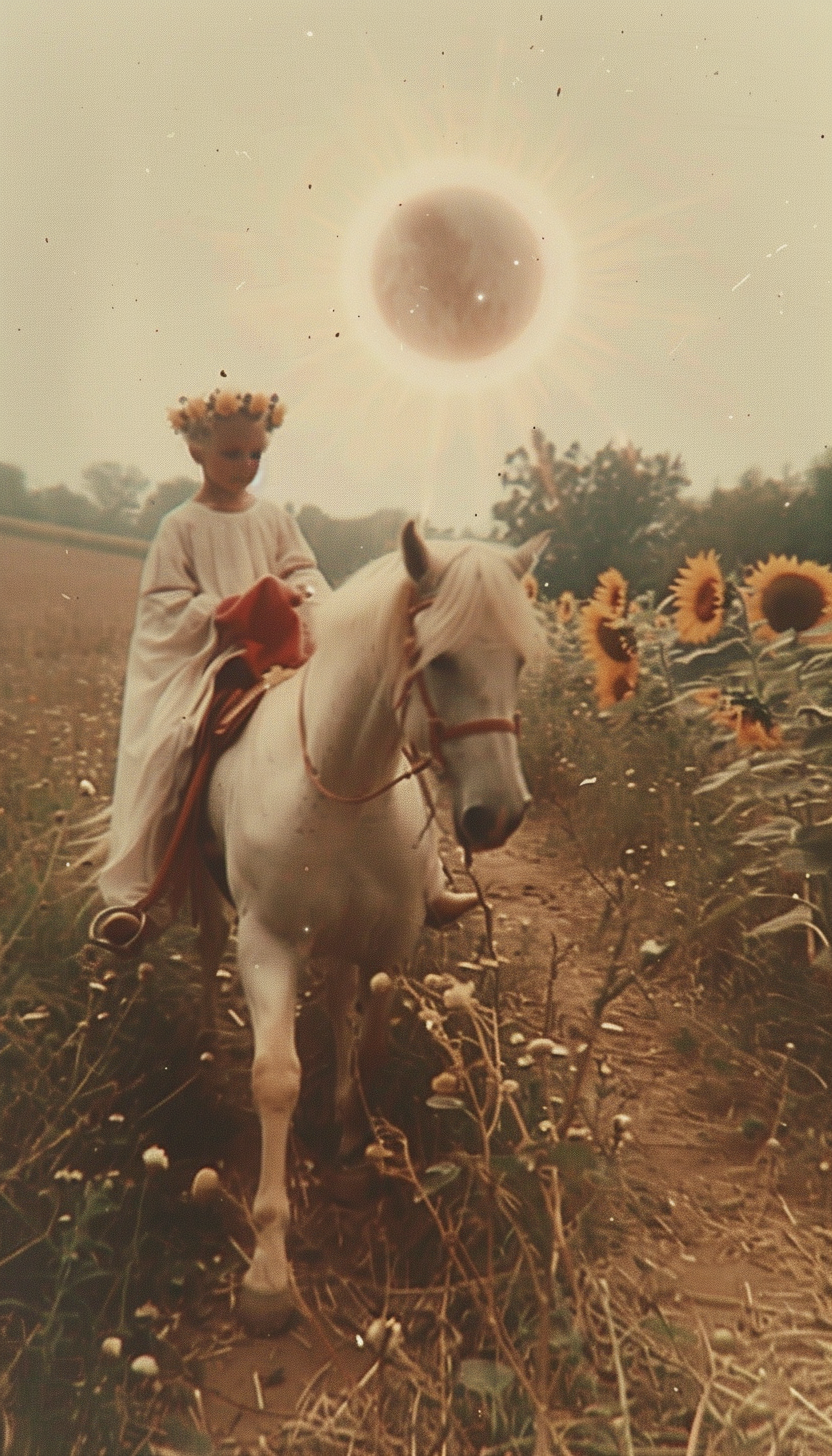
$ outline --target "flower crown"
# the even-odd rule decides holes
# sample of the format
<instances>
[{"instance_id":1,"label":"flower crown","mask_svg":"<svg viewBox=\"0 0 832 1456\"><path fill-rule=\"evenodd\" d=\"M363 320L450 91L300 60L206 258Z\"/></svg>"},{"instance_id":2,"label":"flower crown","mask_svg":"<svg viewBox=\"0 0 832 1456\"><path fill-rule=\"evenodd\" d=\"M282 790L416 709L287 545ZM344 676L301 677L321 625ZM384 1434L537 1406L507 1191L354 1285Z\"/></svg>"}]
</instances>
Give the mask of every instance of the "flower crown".
<instances>
[{"instance_id":1,"label":"flower crown","mask_svg":"<svg viewBox=\"0 0 832 1456\"><path fill-rule=\"evenodd\" d=\"M241 415L252 421L260 421L268 433L281 425L285 414L285 406L280 402L277 394L251 393L242 394L216 389L205 399L198 396L191 398L181 396L177 405L167 411L168 419L175 432L191 438L206 437L217 420Z\"/></svg>"}]
</instances>

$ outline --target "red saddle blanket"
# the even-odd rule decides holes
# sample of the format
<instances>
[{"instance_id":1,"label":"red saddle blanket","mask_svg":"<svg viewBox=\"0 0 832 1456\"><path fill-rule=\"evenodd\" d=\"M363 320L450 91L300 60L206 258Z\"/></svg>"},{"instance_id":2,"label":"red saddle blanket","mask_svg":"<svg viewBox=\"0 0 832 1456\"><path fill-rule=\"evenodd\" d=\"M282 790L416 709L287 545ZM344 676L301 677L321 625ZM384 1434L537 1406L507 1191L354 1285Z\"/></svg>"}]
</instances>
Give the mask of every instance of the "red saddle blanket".
<instances>
[{"instance_id":1,"label":"red saddle blanket","mask_svg":"<svg viewBox=\"0 0 832 1456\"><path fill-rule=\"evenodd\" d=\"M212 771L223 752L234 743L270 688L283 679L276 670L282 668L286 677L303 664L308 654L304 647L302 625L296 609L303 597L275 577L265 576L244 594L225 599L214 613L222 647L236 646L239 650L218 670L213 695L202 721L194 746L191 775L172 835L156 877L136 910L145 911L162 898L178 909L193 881L196 858L202 855L224 892L228 894L221 857L204 844L203 797Z\"/></svg>"}]
</instances>

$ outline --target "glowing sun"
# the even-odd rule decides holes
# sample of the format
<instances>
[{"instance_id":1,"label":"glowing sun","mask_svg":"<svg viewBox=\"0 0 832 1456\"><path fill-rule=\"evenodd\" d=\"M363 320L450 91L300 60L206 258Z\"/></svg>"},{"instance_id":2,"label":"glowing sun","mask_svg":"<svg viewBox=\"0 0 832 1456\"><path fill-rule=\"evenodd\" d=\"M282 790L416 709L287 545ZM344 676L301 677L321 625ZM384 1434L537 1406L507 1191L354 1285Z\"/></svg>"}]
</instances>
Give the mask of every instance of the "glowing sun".
<instances>
[{"instance_id":1,"label":"glowing sun","mask_svg":"<svg viewBox=\"0 0 832 1456\"><path fill-rule=\"evenodd\" d=\"M551 345L569 310L572 288L570 254L564 229L548 204L507 171L469 160L464 162L433 161L384 182L354 218L345 246L343 280L345 298L365 341L398 373L418 384L442 391L469 391L507 380Z\"/></svg>"}]
</instances>

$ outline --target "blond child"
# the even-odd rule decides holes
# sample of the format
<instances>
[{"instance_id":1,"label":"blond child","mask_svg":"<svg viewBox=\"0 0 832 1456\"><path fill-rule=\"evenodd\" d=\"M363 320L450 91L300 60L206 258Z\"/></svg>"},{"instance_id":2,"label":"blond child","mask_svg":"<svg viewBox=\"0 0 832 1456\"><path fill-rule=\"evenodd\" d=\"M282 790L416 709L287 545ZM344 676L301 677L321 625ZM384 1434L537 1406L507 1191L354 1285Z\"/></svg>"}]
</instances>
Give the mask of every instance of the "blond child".
<instances>
[{"instance_id":1,"label":"blond child","mask_svg":"<svg viewBox=\"0 0 832 1456\"><path fill-rule=\"evenodd\" d=\"M192 766L194 744L221 668L244 652L234 621L234 599L259 588L260 606L296 604L303 638L290 644L287 665L295 665L313 650L315 601L331 591L293 517L275 503L249 492L272 431L283 422L284 408L276 396L215 391L206 398L183 398L168 414L173 429L183 436L202 473L202 485L193 498L164 516L146 559L128 658L107 858L97 882L106 906L131 907L140 903L152 884L168 846ZM476 895L456 895L445 889L440 862L426 909L429 924L445 924L476 904ZM256 674L268 659L258 645L244 651ZM163 904L152 907L154 929L164 925L170 913ZM124 936L113 921L113 948Z\"/></svg>"}]
</instances>

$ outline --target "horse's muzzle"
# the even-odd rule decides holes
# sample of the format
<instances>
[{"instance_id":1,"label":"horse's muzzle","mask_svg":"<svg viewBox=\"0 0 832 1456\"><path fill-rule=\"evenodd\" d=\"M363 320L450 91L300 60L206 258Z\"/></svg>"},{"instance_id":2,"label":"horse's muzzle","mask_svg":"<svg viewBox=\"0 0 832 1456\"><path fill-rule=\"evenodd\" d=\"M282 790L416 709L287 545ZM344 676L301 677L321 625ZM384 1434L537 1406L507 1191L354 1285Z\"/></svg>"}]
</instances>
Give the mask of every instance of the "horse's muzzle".
<instances>
[{"instance_id":1,"label":"horse's muzzle","mask_svg":"<svg viewBox=\"0 0 832 1456\"><path fill-rule=\"evenodd\" d=\"M485 804L470 805L463 811L457 825L457 836L462 846L472 853L501 847L516 830L522 821L530 800L528 795L516 810L509 811L502 807L498 808Z\"/></svg>"}]
</instances>

